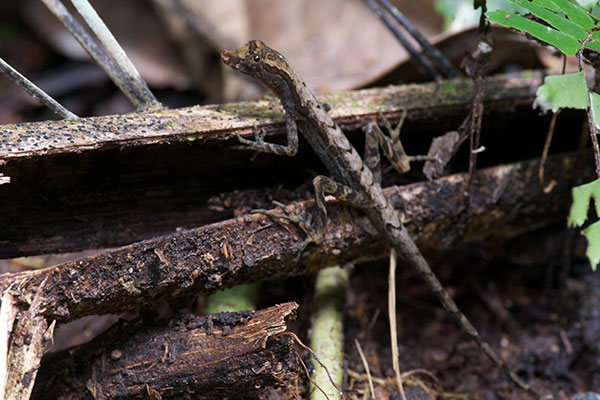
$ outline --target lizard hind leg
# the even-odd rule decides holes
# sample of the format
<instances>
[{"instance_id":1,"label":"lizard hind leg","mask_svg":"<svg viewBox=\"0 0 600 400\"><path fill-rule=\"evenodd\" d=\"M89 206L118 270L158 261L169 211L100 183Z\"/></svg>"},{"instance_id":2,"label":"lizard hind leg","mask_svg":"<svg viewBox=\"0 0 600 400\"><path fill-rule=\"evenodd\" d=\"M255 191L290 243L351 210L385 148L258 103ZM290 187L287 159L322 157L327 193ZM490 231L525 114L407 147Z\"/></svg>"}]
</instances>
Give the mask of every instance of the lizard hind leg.
<instances>
[{"instance_id":1,"label":"lizard hind leg","mask_svg":"<svg viewBox=\"0 0 600 400\"><path fill-rule=\"evenodd\" d=\"M372 169L377 178L377 172L373 170L369 159L374 159L374 155L377 151L376 143L385 156L399 173L404 173L409 171L411 158L406 153L402 145L400 138L400 132L407 114L406 108L399 122L395 128L392 127L389 121L381 112L379 113L385 128L388 131L389 135L384 134L380 127L374 122L368 124L365 130L366 135L365 158L365 163ZM369 154L366 153L369 149Z\"/></svg>"},{"instance_id":2,"label":"lizard hind leg","mask_svg":"<svg viewBox=\"0 0 600 400\"><path fill-rule=\"evenodd\" d=\"M389 135L384 134L380 127L374 122L369 123L365 128L366 139L365 154L365 162L373 172L376 178L380 177L380 172L373 168L379 168L379 155L377 154L377 143L385 156L399 173L405 173L410 171L410 161L424 161L431 160L431 157L422 155L408 156L403 147L400 137L400 132L407 114L405 109L398 124L393 128L387 118L380 112L379 114L385 128L388 131Z\"/></svg>"},{"instance_id":3,"label":"lizard hind leg","mask_svg":"<svg viewBox=\"0 0 600 400\"><path fill-rule=\"evenodd\" d=\"M254 213L260 213L274 218L287 220L298 227L305 233L306 237L299 250L296 259L298 259L306 247L311 243L319 244L324 240L327 215L325 196L330 194L339 200L358 208L368 208L369 202L359 193L348 186L341 184L330 178L323 176L318 176L313 179L313 184L315 191L315 196L316 212L311 216L307 218L302 215L297 209L292 209L288 206L282 203L275 201L272 202L278 206L283 213L277 211L262 209L256 209L251 211Z\"/></svg>"},{"instance_id":4,"label":"lizard hind leg","mask_svg":"<svg viewBox=\"0 0 600 400\"><path fill-rule=\"evenodd\" d=\"M379 151L379 140L377 135L372 131L379 129L374 122L370 122L365 128L365 145L363 159L365 164L373 174L375 181L379 184L381 184L382 175L381 172L381 159Z\"/></svg>"},{"instance_id":5,"label":"lizard hind leg","mask_svg":"<svg viewBox=\"0 0 600 400\"><path fill-rule=\"evenodd\" d=\"M273 204L279 207L283 213L276 211L264 209L255 209L250 212L254 213L258 213L269 216L273 218L286 220L297 226L305 233L306 237L297 253L295 260L297 261L307 246L311 243L315 243L317 244L322 242L324 233L324 227L319 223L313 223L313 220L311 216L305 217L296 209L292 209L287 205L277 201L273 201Z\"/></svg>"}]
</instances>

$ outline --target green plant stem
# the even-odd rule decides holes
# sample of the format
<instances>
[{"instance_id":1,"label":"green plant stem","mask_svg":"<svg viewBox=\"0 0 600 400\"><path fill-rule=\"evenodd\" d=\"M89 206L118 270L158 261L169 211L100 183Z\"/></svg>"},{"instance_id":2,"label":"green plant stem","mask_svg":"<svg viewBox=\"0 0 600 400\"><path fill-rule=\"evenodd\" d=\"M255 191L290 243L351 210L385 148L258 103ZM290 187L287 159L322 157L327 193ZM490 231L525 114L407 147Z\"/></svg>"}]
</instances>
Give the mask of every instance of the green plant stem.
<instances>
[{"instance_id":1,"label":"green plant stem","mask_svg":"<svg viewBox=\"0 0 600 400\"><path fill-rule=\"evenodd\" d=\"M203 314L211 314L223 312L230 312L251 310L255 310L257 306L257 300L259 295L260 285L258 282L253 284L242 284L213 294L207 297L205 304L198 310Z\"/></svg>"},{"instance_id":2,"label":"green plant stem","mask_svg":"<svg viewBox=\"0 0 600 400\"><path fill-rule=\"evenodd\" d=\"M324 269L317 274L314 297L314 321L312 325L311 342L310 346L318 356L320 361L328 368L333 381L337 386L341 387L343 372L342 364L343 360L342 346L343 342L343 307L345 303L345 293L349 274L346 269L336 266ZM315 383L324 390L330 400L341 399L341 394L331 383L324 368L316 363L312 378ZM311 400L322 400L326 399L325 395L317 389L313 388L310 396Z\"/></svg>"},{"instance_id":3,"label":"green plant stem","mask_svg":"<svg viewBox=\"0 0 600 400\"><path fill-rule=\"evenodd\" d=\"M588 100L587 115L591 141L593 146L594 156L596 170L596 174L600 179L600 148L597 137L598 131L595 124L593 116L591 100L591 92L588 96ZM597 31L600 27L597 27L588 32L586 39L582 42L577 54L578 63L579 71L583 71L583 51L591 39L593 33Z\"/></svg>"}]
</instances>

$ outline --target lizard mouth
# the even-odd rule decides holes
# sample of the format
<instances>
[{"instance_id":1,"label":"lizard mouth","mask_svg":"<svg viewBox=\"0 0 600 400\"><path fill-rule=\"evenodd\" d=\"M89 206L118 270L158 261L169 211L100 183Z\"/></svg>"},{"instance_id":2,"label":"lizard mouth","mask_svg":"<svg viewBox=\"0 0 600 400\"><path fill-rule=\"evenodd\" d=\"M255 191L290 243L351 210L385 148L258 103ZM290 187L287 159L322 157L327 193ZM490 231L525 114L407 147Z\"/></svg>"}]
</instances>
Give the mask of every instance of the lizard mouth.
<instances>
[{"instance_id":1,"label":"lizard mouth","mask_svg":"<svg viewBox=\"0 0 600 400\"><path fill-rule=\"evenodd\" d=\"M228 50L223 50L220 55L223 62L228 65L231 65L231 61L233 56L233 52Z\"/></svg>"},{"instance_id":2,"label":"lizard mouth","mask_svg":"<svg viewBox=\"0 0 600 400\"><path fill-rule=\"evenodd\" d=\"M242 64L240 59L235 53L235 51L228 50L224 50L220 55L223 62L230 67L234 69L238 70L242 72L245 72Z\"/></svg>"}]
</instances>

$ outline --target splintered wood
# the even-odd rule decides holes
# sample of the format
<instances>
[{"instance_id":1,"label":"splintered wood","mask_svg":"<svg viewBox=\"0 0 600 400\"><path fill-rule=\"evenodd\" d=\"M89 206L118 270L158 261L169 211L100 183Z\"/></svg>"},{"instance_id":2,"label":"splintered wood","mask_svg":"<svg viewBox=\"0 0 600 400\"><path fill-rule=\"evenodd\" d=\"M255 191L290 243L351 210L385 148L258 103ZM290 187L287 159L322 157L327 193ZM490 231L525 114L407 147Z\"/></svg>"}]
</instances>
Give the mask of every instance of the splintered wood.
<instances>
[{"instance_id":1,"label":"splintered wood","mask_svg":"<svg viewBox=\"0 0 600 400\"><path fill-rule=\"evenodd\" d=\"M298 368L293 339L287 335L277 336L286 330L286 318L291 317L299 305L292 302L274 306L263 310L199 316L190 314L177 316L164 326L148 328L140 321L122 323L112 329L100 338L73 351L67 351L57 354L45 361L40 371L31 400L64 397L82 399L130 398L138 396L158 399L166 396L183 395L200 395L212 398L243 397L269 386L279 385L281 381L297 378Z\"/></svg>"}]
</instances>

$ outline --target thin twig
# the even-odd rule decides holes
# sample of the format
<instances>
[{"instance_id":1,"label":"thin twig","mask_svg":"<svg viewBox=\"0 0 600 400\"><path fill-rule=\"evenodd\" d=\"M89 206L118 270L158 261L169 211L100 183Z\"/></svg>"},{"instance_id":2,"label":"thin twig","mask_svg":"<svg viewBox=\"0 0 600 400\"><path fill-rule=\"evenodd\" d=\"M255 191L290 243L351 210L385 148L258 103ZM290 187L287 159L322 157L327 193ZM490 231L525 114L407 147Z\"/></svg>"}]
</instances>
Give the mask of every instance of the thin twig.
<instances>
[{"instance_id":1,"label":"thin twig","mask_svg":"<svg viewBox=\"0 0 600 400\"><path fill-rule=\"evenodd\" d=\"M423 53L425 53L433 63L437 65L448 77L457 77L463 74L434 46L426 38L398 9L387 0L378 0L384 7L405 30L418 42L422 49Z\"/></svg>"},{"instance_id":2,"label":"thin twig","mask_svg":"<svg viewBox=\"0 0 600 400\"><path fill-rule=\"evenodd\" d=\"M403 378L406 379L410 379L410 377L414 375L421 374L426 376L430 378L433 383L431 384L437 386L438 387L433 389L440 393L444 392L443 386L439 380L434 374L429 371L425 369L420 368L418 369L410 370L403 373ZM423 380L418 379L421 381Z\"/></svg>"},{"instance_id":3,"label":"thin twig","mask_svg":"<svg viewBox=\"0 0 600 400\"><path fill-rule=\"evenodd\" d=\"M292 332L282 332L274 337L288 335L295 339L296 343L306 350L312 354L313 358L320 366L324 368L329 378L330 383L339 391L343 398L345 398L343 391L340 386L335 383L330 374L326 366L321 362L316 354L310 347L306 345L299 339L297 335Z\"/></svg>"},{"instance_id":4,"label":"thin twig","mask_svg":"<svg viewBox=\"0 0 600 400\"><path fill-rule=\"evenodd\" d=\"M42 0L46 6L63 24L71 34L105 72L135 107L141 109L161 106L152 94L123 51L118 45L120 52L114 49L114 44L108 43L107 35L112 38L112 42L117 43L91 6L80 5L79 11L106 48L102 48L73 15L59 0Z\"/></svg>"},{"instance_id":5,"label":"thin twig","mask_svg":"<svg viewBox=\"0 0 600 400\"><path fill-rule=\"evenodd\" d=\"M368 380L366 373L360 373L349 368L348 367L346 371L348 375L349 376L357 380ZM384 386L387 384L386 379L375 377L372 376L371 379L373 383L379 386Z\"/></svg>"},{"instance_id":6,"label":"thin twig","mask_svg":"<svg viewBox=\"0 0 600 400\"><path fill-rule=\"evenodd\" d=\"M557 117L560 111L559 109L557 112L553 114L547 135L543 150L540 161L540 166L538 172L538 178L540 186L545 194L549 193L552 190L556 183L554 179L545 188L544 183L544 169L553 135L555 128ZM563 55L563 61L562 70L561 74L565 74L566 66L566 55Z\"/></svg>"},{"instance_id":7,"label":"thin twig","mask_svg":"<svg viewBox=\"0 0 600 400\"><path fill-rule=\"evenodd\" d=\"M300 400L301 400L300 398L295 392L289 385L289 384L282 379L277 376L273 374L271 376L278 381L284 385L293 396L295 399Z\"/></svg>"},{"instance_id":8,"label":"thin twig","mask_svg":"<svg viewBox=\"0 0 600 400\"><path fill-rule=\"evenodd\" d=\"M546 187L544 184L544 170L546 161L548 156L550 145L552 141L553 135L555 128L557 117L560 111L553 114L547 134L546 141L545 141L541 157L540 158L540 163L538 171L538 176L539 184L542 189L544 193L549 193L553 188L556 184L556 180L552 180Z\"/></svg>"},{"instance_id":9,"label":"thin twig","mask_svg":"<svg viewBox=\"0 0 600 400\"><path fill-rule=\"evenodd\" d=\"M360 344L356 338L355 337L354 341L365 370L372 398L375 399L375 393L373 384L373 380L371 375L369 366Z\"/></svg>"},{"instance_id":10,"label":"thin twig","mask_svg":"<svg viewBox=\"0 0 600 400\"><path fill-rule=\"evenodd\" d=\"M324 395L327 400L330 400L325 391L312 379L311 380L310 374L306 366L306 365L297 351L298 350L294 350L296 355L302 366L304 370L308 380Z\"/></svg>"},{"instance_id":11,"label":"thin twig","mask_svg":"<svg viewBox=\"0 0 600 400\"><path fill-rule=\"evenodd\" d=\"M597 31L600 30L600 27L595 27L595 28L588 32L588 34L586 38L581 44L579 49L577 52L578 67L580 72L583 70L583 51L587 45L592 39L592 35Z\"/></svg>"},{"instance_id":12,"label":"thin twig","mask_svg":"<svg viewBox=\"0 0 600 400\"><path fill-rule=\"evenodd\" d=\"M41 0L47 7L62 23L71 34L94 60L105 72L115 84L130 101L133 105L143 104L132 85L127 79L126 75L117 65L111 57L107 54L105 49L100 45L94 37L90 35L73 14L64 6L60 0Z\"/></svg>"},{"instance_id":13,"label":"thin twig","mask_svg":"<svg viewBox=\"0 0 600 400\"><path fill-rule=\"evenodd\" d=\"M489 63L490 54L493 49L489 32L489 22L483 16L486 10L485 2L483 2L479 24L478 35L479 40L476 48L464 58L461 64L475 85L476 91L472 104L472 109L469 122L470 148L469 157L469 178L468 203L470 208L471 200L471 194L473 187L473 177L476 169L477 155L482 149L480 146L480 140L482 121L484 108L483 103L485 92L485 70Z\"/></svg>"},{"instance_id":14,"label":"thin twig","mask_svg":"<svg viewBox=\"0 0 600 400\"><path fill-rule=\"evenodd\" d=\"M384 23L410 55L415 64L420 71L437 81L441 81L441 76L435 69L429 60L422 55L415 47L411 45L407 38L397 29L392 20L381 8L374 0L364 0L378 18L382 20Z\"/></svg>"},{"instance_id":15,"label":"thin twig","mask_svg":"<svg viewBox=\"0 0 600 400\"><path fill-rule=\"evenodd\" d=\"M397 333L396 306L395 273L397 262L397 255L395 249L392 248L390 252L389 272L388 281L388 313L390 328L390 336L392 355L393 368L396 378L398 387L402 400L406 400L399 363L399 355Z\"/></svg>"},{"instance_id":16,"label":"thin twig","mask_svg":"<svg viewBox=\"0 0 600 400\"><path fill-rule=\"evenodd\" d=\"M472 106L470 125L469 132L470 130L470 146L469 169L469 186L471 187L473 183L472 179L474 175L474 171L476 170L477 154L479 153L480 145L480 139L483 111L483 99L485 88L484 80L479 77L474 79L476 86L476 94Z\"/></svg>"},{"instance_id":17,"label":"thin twig","mask_svg":"<svg viewBox=\"0 0 600 400\"><path fill-rule=\"evenodd\" d=\"M111 56L115 62L124 73L127 80L135 91L135 95L136 102L133 104L139 109L145 109L162 106L153 95L135 67L124 51L94 9L87 0L71 0L72 3L97 37L100 42Z\"/></svg>"},{"instance_id":18,"label":"thin twig","mask_svg":"<svg viewBox=\"0 0 600 400\"><path fill-rule=\"evenodd\" d=\"M598 131L598 127L597 127L593 117L591 101L591 94L588 94L588 104L587 115L590 135L592 143L594 153L594 157L596 169L596 174L600 179L600 148L597 137Z\"/></svg>"},{"instance_id":19,"label":"thin twig","mask_svg":"<svg viewBox=\"0 0 600 400\"><path fill-rule=\"evenodd\" d=\"M55 113L63 118L78 118L78 116L68 110L20 73L7 63L0 57L0 71L12 81L27 92L28 94L37 99L43 104Z\"/></svg>"}]
</instances>

